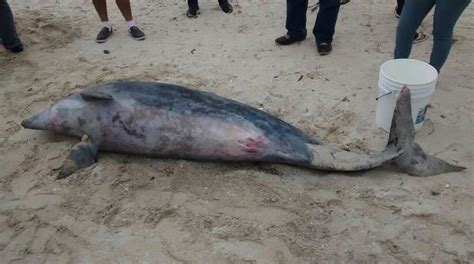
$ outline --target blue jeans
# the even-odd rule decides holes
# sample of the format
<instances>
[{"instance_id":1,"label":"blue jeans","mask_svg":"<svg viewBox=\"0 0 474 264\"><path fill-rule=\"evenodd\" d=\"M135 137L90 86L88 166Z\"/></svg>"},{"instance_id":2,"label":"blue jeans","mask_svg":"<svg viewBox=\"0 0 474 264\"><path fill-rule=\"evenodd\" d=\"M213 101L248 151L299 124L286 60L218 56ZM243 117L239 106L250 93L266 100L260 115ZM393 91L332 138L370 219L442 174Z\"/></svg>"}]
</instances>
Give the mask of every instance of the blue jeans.
<instances>
[{"instance_id":1,"label":"blue jeans","mask_svg":"<svg viewBox=\"0 0 474 264\"><path fill-rule=\"evenodd\" d=\"M0 0L0 35L1 41L5 48L9 49L17 46L21 44L21 42L17 35L13 18L13 15L9 6L6 0Z\"/></svg>"},{"instance_id":2,"label":"blue jeans","mask_svg":"<svg viewBox=\"0 0 474 264\"><path fill-rule=\"evenodd\" d=\"M397 29L396 38L396 44L394 54L395 59L402 58L408 58L411 52L412 42L417 29L430 10L436 5L434 15L433 33L434 41L430 59L430 63L439 73L447 58L452 45L453 29L459 17L472 0L406 0L405 4L402 11Z\"/></svg>"},{"instance_id":3,"label":"blue jeans","mask_svg":"<svg viewBox=\"0 0 474 264\"><path fill-rule=\"evenodd\" d=\"M319 10L313 31L317 43L327 42L330 43L332 42L340 6L340 0L320 0ZM287 0L287 7L286 28L290 37L294 39L304 39L307 33L306 28L306 14L308 7L308 0Z\"/></svg>"}]
</instances>

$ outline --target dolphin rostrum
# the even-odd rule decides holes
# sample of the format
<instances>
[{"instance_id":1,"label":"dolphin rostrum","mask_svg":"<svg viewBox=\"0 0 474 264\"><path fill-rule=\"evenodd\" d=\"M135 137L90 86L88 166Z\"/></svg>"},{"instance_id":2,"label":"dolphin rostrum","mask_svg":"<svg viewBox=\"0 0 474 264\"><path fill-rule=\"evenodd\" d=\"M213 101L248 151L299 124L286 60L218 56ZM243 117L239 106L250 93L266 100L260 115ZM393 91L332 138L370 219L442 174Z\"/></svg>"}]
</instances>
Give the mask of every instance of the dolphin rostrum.
<instances>
[{"instance_id":1,"label":"dolphin rostrum","mask_svg":"<svg viewBox=\"0 0 474 264\"><path fill-rule=\"evenodd\" d=\"M411 115L410 92L405 86L400 93L393 118L388 144L385 150L368 154L350 152L324 143L320 140L312 138L293 126L269 114L247 105L209 93L171 84L144 82L115 82L97 86L70 95L54 104L49 108L23 121L22 126L26 128L52 131L83 138L72 150L61 168L58 178L63 178L82 168L88 167L96 162L98 150L105 151L136 154L159 157L200 160L251 161L270 163L280 163L303 167L333 171L361 171L392 163L407 173L414 176L426 176L463 170L464 167L456 166L424 153L420 146L413 141L415 133Z\"/></svg>"}]
</instances>

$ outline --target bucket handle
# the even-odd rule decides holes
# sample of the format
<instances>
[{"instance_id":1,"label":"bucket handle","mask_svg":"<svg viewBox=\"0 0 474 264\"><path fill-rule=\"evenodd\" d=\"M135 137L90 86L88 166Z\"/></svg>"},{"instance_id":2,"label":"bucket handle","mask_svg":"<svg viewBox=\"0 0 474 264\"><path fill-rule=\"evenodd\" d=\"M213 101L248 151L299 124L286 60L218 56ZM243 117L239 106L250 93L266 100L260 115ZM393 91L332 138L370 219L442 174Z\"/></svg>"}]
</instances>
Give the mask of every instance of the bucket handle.
<instances>
[{"instance_id":1,"label":"bucket handle","mask_svg":"<svg viewBox=\"0 0 474 264\"><path fill-rule=\"evenodd\" d=\"M383 97L388 95L392 94L392 91L391 91L387 93L377 97L376 98L375 100L378 100Z\"/></svg>"}]
</instances>

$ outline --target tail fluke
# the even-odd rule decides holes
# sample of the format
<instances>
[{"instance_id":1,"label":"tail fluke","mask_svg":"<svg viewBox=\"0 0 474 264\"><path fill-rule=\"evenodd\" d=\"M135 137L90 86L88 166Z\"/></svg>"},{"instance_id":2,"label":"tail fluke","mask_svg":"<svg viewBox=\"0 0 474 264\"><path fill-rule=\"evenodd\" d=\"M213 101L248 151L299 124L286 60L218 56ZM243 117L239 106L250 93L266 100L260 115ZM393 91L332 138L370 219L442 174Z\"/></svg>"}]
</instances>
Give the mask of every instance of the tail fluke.
<instances>
[{"instance_id":1,"label":"tail fluke","mask_svg":"<svg viewBox=\"0 0 474 264\"><path fill-rule=\"evenodd\" d=\"M400 96L397 102L393 117L392 124L390 132L388 145L395 146L401 154L394 162L397 166L410 175L415 176L429 176L452 172L461 171L467 168L464 167L453 165L435 157L427 155L418 144L414 143L415 131L412 119L411 102L410 90L405 86L400 92Z\"/></svg>"}]
</instances>

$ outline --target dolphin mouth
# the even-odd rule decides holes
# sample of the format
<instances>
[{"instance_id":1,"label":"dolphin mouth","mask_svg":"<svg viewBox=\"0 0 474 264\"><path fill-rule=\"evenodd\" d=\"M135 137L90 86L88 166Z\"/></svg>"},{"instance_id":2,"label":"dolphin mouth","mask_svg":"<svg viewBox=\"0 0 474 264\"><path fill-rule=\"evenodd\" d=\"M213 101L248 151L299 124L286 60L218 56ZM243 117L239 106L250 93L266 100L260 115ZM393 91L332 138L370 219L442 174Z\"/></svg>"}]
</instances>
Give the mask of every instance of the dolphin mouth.
<instances>
[{"instance_id":1,"label":"dolphin mouth","mask_svg":"<svg viewBox=\"0 0 474 264\"><path fill-rule=\"evenodd\" d=\"M30 128L30 121L27 119L23 119L25 120L21 121L21 126L25 128Z\"/></svg>"},{"instance_id":2,"label":"dolphin mouth","mask_svg":"<svg viewBox=\"0 0 474 264\"><path fill-rule=\"evenodd\" d=\"M26 119L25 119L21 122L21 126L28 129L42 129L42 125L41 127L38 123L38 119L37 115L35 115L30 117Z\"/></svg>"},{"instance_id":3,"label":"dolphin mouth","mask_svg":"<svg viewBox=\"0 0 474 264\"><path fill-rule=\"evenodd\" d=\"M31 123L32 122L28 119L24 119L21 123L21 126L25 128L32 128Z\"/></svg>"}]
</instances>

